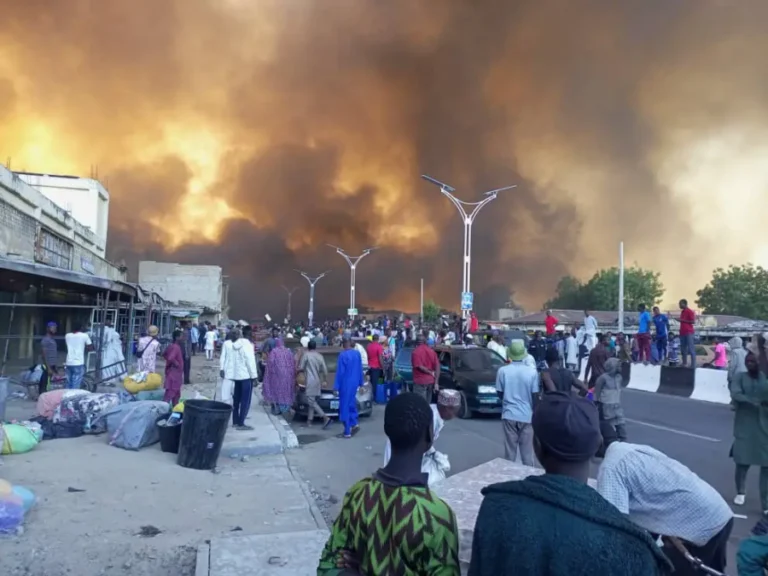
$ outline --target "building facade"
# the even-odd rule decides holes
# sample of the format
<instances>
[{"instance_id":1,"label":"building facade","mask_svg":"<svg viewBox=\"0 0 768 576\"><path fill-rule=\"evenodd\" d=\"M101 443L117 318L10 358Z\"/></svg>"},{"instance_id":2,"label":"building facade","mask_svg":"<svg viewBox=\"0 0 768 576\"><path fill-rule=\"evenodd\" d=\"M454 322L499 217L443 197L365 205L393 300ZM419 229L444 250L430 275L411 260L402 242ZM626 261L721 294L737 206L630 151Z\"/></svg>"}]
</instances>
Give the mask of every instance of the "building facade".
<instances>
[{"instance_id":1,"label":"building facade","mask_svg":"<svg viewBox=\"0 0 768 576\"><path fill-rule=\"evenodd\" d=\"M228 307L227 303L228 292L222 268L218 266L200 265L185 265L174 263L147 261L139 261L138 284L143 288L154 292L166 300L203 309L200 318L217 324L227 319Z\"/></svg>"}]
</instances>

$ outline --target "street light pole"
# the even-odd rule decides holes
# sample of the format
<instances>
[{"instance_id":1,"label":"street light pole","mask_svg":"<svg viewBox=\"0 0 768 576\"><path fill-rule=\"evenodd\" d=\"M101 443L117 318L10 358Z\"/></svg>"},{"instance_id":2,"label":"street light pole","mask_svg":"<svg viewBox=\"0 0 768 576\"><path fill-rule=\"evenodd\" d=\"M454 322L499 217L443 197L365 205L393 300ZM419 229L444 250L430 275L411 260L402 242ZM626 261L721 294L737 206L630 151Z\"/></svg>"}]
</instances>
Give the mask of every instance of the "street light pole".
<instances>
[{"instance_id":1,"label":"street light pole","mask_svg":"<svg viewBox=\"0 0 768 576\"><path fill-rule=\"evenodd\" d=\"M315 277L310 277L306 272L296 269L294 270L299 273L308 281L310 288L310 295L308 317L308 323L309 327L313 327L314 307L314 292L316 283L330 272L326 271Z\"/></svg>"},{"instance_id":2,"label":"street light pole","mask_svg":"<svg viewBox=\"0 0 768 576\"><path fill-rule=\"evenodd\" d=\"M354 315L351 311L355 309L356 301L355 283L356 281L356 268L359 262L366 256L378 247L366 248L359 256L353 257L349 256L342 248L334 245L328 244L328 246L335 249L337 253L341 255L346 261L350 267L351 272L350 281L350 304L349 308L350 312L350 318L354 319Z\"/></svg>"},{"instance_id":3,"label":"street light pole","mask_svg":"<svg viewBox=\"0 0 768 576\"><path fill-rule=\"evenodd\" d=\"M455 188L427 175L422 175L422 178L440 187L440 192L452 202L459 212L463 220L464 228L463 273L462 293L470 293L471 263L471 244L472 226L475 218L482 208L496 198L499 192L511 189L516 187L516 185L507 186L502 188L492 190L484 193L485 198L477 202L468 202L460 200L454 196ZM468 315L469 310L462 310L463 318Z\"/></svg>"},{"instance_id":4,"label":"street light pole","mask_svg":"<svg viewBox=\"0 0 768 576\"><path fill-rule=\"evenodd\" d=\"M290 323L291 318L292 302L292 295L298 287L295 286L290 289L283 285L282 287L288 295L287 312L287 318Z\"/></svg>"}]
</instances>

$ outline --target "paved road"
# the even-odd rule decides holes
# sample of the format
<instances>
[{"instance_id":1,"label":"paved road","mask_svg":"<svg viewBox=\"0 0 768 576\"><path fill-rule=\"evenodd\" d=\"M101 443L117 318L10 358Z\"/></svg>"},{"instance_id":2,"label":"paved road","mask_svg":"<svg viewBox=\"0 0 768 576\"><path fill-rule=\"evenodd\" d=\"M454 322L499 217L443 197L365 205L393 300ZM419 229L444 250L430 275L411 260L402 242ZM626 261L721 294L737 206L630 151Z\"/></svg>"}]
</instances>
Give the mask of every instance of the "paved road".
<instances>
[{"instance_id":1,"label":"paved road","mask_svg":"<svg viewBox=\"0 0 768 576\"><path fill-rule=\"evenodd\" d=\"M731 407L625 389L623 403L628 421L629 441L650 445L679 460L711 484L731 503L734 495L733 464L728 456L732 437L732 414ZM361 420L361 432L351 440L336 439L334 435L341 431L337 425L325 433L317 427L307 431L298 421L292 424L303 447L289 454L289 460L316 490L331 499L325 504L329 516L333 517L338 511L343 494L352 483L380 467L385 441L383 430L383 407L377 407L372 417ZM456 473L503 455L501 428L498 418L477 418L470 420L455 420L447 423L436 445L438 449L448 454L452 467L451 473ZM753 469L748 480L746 506L733 509L736 514L747 515L747 519L737 518L732 539L735 544L747 534L760 515L757 481L758 471Z\"/></svg>"}]
</instances>

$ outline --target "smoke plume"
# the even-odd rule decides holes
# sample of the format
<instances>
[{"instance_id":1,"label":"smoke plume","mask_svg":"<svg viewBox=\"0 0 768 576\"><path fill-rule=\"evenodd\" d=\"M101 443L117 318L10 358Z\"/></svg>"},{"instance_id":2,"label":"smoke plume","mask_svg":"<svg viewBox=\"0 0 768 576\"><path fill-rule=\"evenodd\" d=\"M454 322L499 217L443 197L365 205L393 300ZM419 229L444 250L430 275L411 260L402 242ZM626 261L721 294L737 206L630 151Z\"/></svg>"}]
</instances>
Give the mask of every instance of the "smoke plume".
<instances>
[{"instance_id":1,"label":"smoke plume","mask_svg":"<svg viewBox=\"0 0 768 576\"><path fill-rule=\"evenodd\" d=\"M519 302L533 309L549 297L561 275L589 276L598 267L615 265L618 240L624 240L629 262L662 271L669 302L695 294L716 266L749 261L768 264L768 249L752 239L768 207L766 149L768 75L760 61L768 48L763 28L768 11L766 2L666 1L506 1L234 0L74 0L59 2L0 0L0 157L18 170L86 175L94 164L111 192L109 256L134 264L141 258L222 265L232 282L231 299L235 316L280 315L286 300L280 284L307 284L293 269L334 271L317 285L317 307L346 307L349 268L325 243L339 244L354 254L373 244L382 248L361 262L357 276L358 304L416 310L420 278L425 278L426 296L455 309L459 300L463 231L456 209L419 175L424 172L452 184L464 200L478 200L482 191L517 183L481 212L474 224L472 281L481 311L504 302L483 301L482 295L514 291ZM294 315L306 313L305 292L295 293Z\"/></svg>"}]
</instances>

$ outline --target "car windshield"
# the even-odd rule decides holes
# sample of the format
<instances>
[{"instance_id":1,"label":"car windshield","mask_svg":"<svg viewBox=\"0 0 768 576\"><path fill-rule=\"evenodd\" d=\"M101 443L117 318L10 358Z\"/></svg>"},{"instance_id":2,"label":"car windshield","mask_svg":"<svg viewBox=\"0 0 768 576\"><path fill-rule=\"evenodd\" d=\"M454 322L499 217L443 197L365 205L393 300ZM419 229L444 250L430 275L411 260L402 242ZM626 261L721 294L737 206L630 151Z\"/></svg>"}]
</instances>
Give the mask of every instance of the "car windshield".
<instances>
[{"instance_id":1,"label":"car windshield","mask_svg":"<svg viewBox=\"0 0 768 576\"><path fill-rule=\"evenodd\" d=\"M409 364L410 366L413 350L413 348L404 348L397 354L396 361L397 364Z\"/></svg>"},{"instance_id":2,"label":"car windshield","mask_svg":"<svg viewBox=\"0 0 768 576\"><path fill-rule=\"evenodd\" d=\"M331 352L327 353L323 353L322 355L326 365L328 372L333 373L337 371L337 365L339 354L338 352Z\"/></svg>"},{"instance_id":3,"label":"car windshield","mask_svg":"<svg viewBox=\"0 0 768 576\"><path fill-rule=\"evenodd\" d=\"M460 351L455 354L455 369L458 371L479 371L496 370L505 364L504 360L498 354L491 350L482 348L470 349Z\"/></svg>"}]
</instances>

